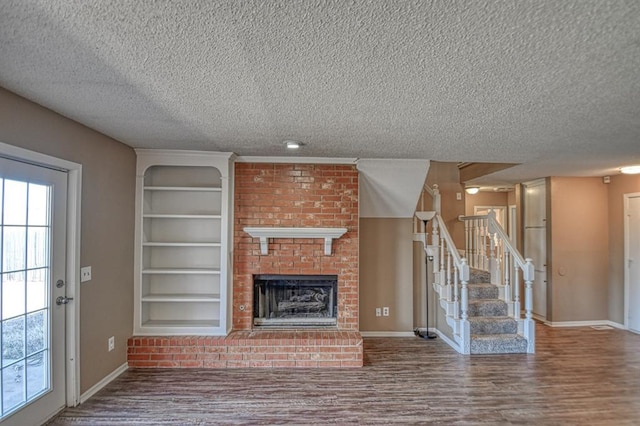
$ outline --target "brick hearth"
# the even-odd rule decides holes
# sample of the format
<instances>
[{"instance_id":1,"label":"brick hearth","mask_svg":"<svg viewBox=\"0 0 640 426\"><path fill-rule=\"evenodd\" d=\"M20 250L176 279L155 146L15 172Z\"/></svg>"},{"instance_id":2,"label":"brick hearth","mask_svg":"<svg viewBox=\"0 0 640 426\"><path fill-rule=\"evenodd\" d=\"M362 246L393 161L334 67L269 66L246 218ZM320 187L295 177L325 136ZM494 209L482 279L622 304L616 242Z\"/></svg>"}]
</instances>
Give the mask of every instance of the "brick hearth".
<instances>
[{"instance_id":1,"label":"brick hearth","mask_svg":"<svg viewBox=\"0 0 640 426\"><path fill-rule=\"evenodd\" d=\"M128 358L130 367L177 368L296 367L361 367L363 362L362 339L358 330L358 270L358 173L354 165L336 165L238 163L235 167L234 219L233 330L227 337L192 336L156 337L133 337L129 339ZM285 330L261 329L253 327L253 274L317 274L338 276L338 315L336 328ZM324 255L323 239L273 239L265 256L261 254L258 240L245 233L243 227L336 227L347 228L347 233L333 242L332 255Z\"/></svg>"},{"instance_id":2,"label":"brick hearth","mask_svg":"<svg viewBox=\"0 0 640 426\"><path fill-rule=\"evenodd\" d=\"M359 332L282 330L276 331L235 331L224 337L192 336L176 337L133 337L129 339L128 348L129 367L134 368L238 368L261 367L285 368L298 367L308 368L341 367L361 367L363 362L362 339Z\"/></svg>"}]
</instances>

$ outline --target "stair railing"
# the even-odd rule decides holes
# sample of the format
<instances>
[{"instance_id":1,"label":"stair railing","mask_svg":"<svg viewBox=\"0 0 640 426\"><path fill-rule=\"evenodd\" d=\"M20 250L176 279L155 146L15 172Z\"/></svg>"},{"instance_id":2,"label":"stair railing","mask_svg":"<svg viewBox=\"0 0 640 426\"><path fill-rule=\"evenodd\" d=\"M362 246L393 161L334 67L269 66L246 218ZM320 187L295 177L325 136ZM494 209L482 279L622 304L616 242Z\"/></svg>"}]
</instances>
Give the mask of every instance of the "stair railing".
<instances>
[{"instance_id":1,"label":"stair railing","mask_svg":"<svg viewBox=\"0 0 640 426\"><path fill-rule=\"evenodd\" d=\"M414 218L414 234L424 245L425 253L433 259L433 285L440 298L440 302L446 306L446 315L453 329L461 353L469 354L471 345L470 326L468 318L468 294L469 266L466 258L461 255L452 238L441 215L441 199L438 186L434 185L433 189L425 185L423 193L418 208L426 214L424 192L432 197L432 210L428 213L435 213L429 221L431 229L431 239L430 243L426 240L427 232L426 224L418 218L419 212Z\"/></svg>"},{"instance_id":2,"label":"stair railing","mask_svg":"<svg viewBox=\"0 0 640 426\"><path fill-rule=\"evenodd\" d=\"M471 345L470 326L468 318L468 294L469 266L466 258L461 256L441 216L438 212L432 220L431 246L437 248L434 258L434 272L436 276L436 280L440 285L444 285L445 291L441 297L452 303L453 307L452 317L455 321L454 334L459 335L462 354L469 354Z\"/></svg>"},{"instance_id":3,"label":"stair railing","mask_svg":"<svg viewBox=\"0 0 640 426\"><path fill-rule=\"evenodd\" d=\"M500 224L496 220L495 212L491 210L488 215L462 216L458 218L465 223L465 252L469 259L469 266L490 272L491 276L491 282L501 289L500 296L509 306L509 315L518 321L519 332L527 339L528 345L527 351L533 354L535 346L535 327L532 315L533 294L532 289L534 277L534 266L530 258L525 259L515 247ZM521 285L521 280L524 281L524 318L522 318L520 289Z\"/></svg>"}]
</instances>

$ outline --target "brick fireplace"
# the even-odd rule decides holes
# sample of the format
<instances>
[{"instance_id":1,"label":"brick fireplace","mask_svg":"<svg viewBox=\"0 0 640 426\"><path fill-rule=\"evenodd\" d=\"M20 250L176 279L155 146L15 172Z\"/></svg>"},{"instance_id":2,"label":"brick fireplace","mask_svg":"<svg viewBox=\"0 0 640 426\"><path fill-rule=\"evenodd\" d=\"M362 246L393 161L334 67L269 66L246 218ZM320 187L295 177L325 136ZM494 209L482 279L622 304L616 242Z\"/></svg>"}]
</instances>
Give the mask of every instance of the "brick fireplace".
<instances>
[{"instance_id":1,"label":"brick fireplace","mask_svg":"<svg viewBox=\"0 0 640 426\"><path fill-rule=\"evenodd\" d=\"M360 367L363 363L362 337L358 331L359 260L358 255L358 173L354 165L302 164L236 163L235 168L235 185L234 204L233 331L226 337L185 336L165 337L132 337L129 341L129 367L233 368L256 367ZM331 327L308 327L275 329L254 327L254 277L263 275L337 275L337 318ZM267 253L262 253L259 239L251 237L243 230L247 227L327 228L347 228L347 233L332 241L330 254L325 254L325 241L321 238L270 238Z\"/></svg>"},{"instance_id":2,"label":"brick fireplace","mask_svg":"<svg viewBox=\"0 0 640 426\"><path fill-rule=\"evenodd\" d=\"M233 330L251 330L253 326L253 276L261 274L283 274L338 275L338 308L337 329L358 331L358 173L355 166L339 165L237 163L235 173L234 248ZM333 241L332 254L324 255L323 239L276 239L270 242L267 255L261 254L258 240L242 230L246 227L261 227L338 227L347 228L347 233L340 238Z\"/></svg>"}]
</instances>

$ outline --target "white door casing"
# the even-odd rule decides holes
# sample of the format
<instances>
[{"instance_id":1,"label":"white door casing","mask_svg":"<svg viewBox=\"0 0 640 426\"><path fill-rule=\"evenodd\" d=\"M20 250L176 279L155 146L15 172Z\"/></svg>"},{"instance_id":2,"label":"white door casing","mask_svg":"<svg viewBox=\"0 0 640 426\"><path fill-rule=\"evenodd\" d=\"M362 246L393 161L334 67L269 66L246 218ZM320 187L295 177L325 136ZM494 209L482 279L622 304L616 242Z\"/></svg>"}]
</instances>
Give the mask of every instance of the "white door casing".
<instances>
[{"instance_id":1,"label":"white door casing","mask_svg":"<svg viewBox=\"0 0 640 426\"><path fill-rule=\"evenodd\" d=\"M624 229L625 241L624 271L625 289L625 309L624 322L625 327L632 331L640 333L640 193L633 194L625 194L624 199L625 231Z\"/></svg>"},{"instance_id":2,"label":"white door casing","mask_svg":"<svg viewBox=\"0 0 640 426\"><path fill-rule=\"evenodd\" d=\"M525 258L532 258L535 266L535 276L533 284L533 313L536 318L542 320L546 320L547 314L547 276L546 265L547 261L546 256L546 183L544 179L535 181L524 184L524 254Z\"/></svg>"}]
</instances>

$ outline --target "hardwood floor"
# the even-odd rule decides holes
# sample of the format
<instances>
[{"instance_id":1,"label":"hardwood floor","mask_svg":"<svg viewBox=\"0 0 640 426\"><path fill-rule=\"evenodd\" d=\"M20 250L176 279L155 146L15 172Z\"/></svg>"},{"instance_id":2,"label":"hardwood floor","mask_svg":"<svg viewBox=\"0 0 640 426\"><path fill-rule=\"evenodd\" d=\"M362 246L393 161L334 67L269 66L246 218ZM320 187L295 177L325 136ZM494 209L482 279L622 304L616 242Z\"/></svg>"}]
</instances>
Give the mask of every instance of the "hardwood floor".
<instances>
[{"instance_id":1,"label":"hardwood floor","mask_svg":"<svg viewBox=\"0 0 640 426\"><path fill-rule=\"evenodd\" d=\"M537 354L464 356L457 354L439 339L428 341L417 338L365 338L365 367L357 369L129 370L81 406L67 409L52 421L52 425L101 425L318 424L443 424L628 425L640 423L640 335L614 329L601 331L590 328L554 329L537 324Z\"/></svg>"}]
</instances>

